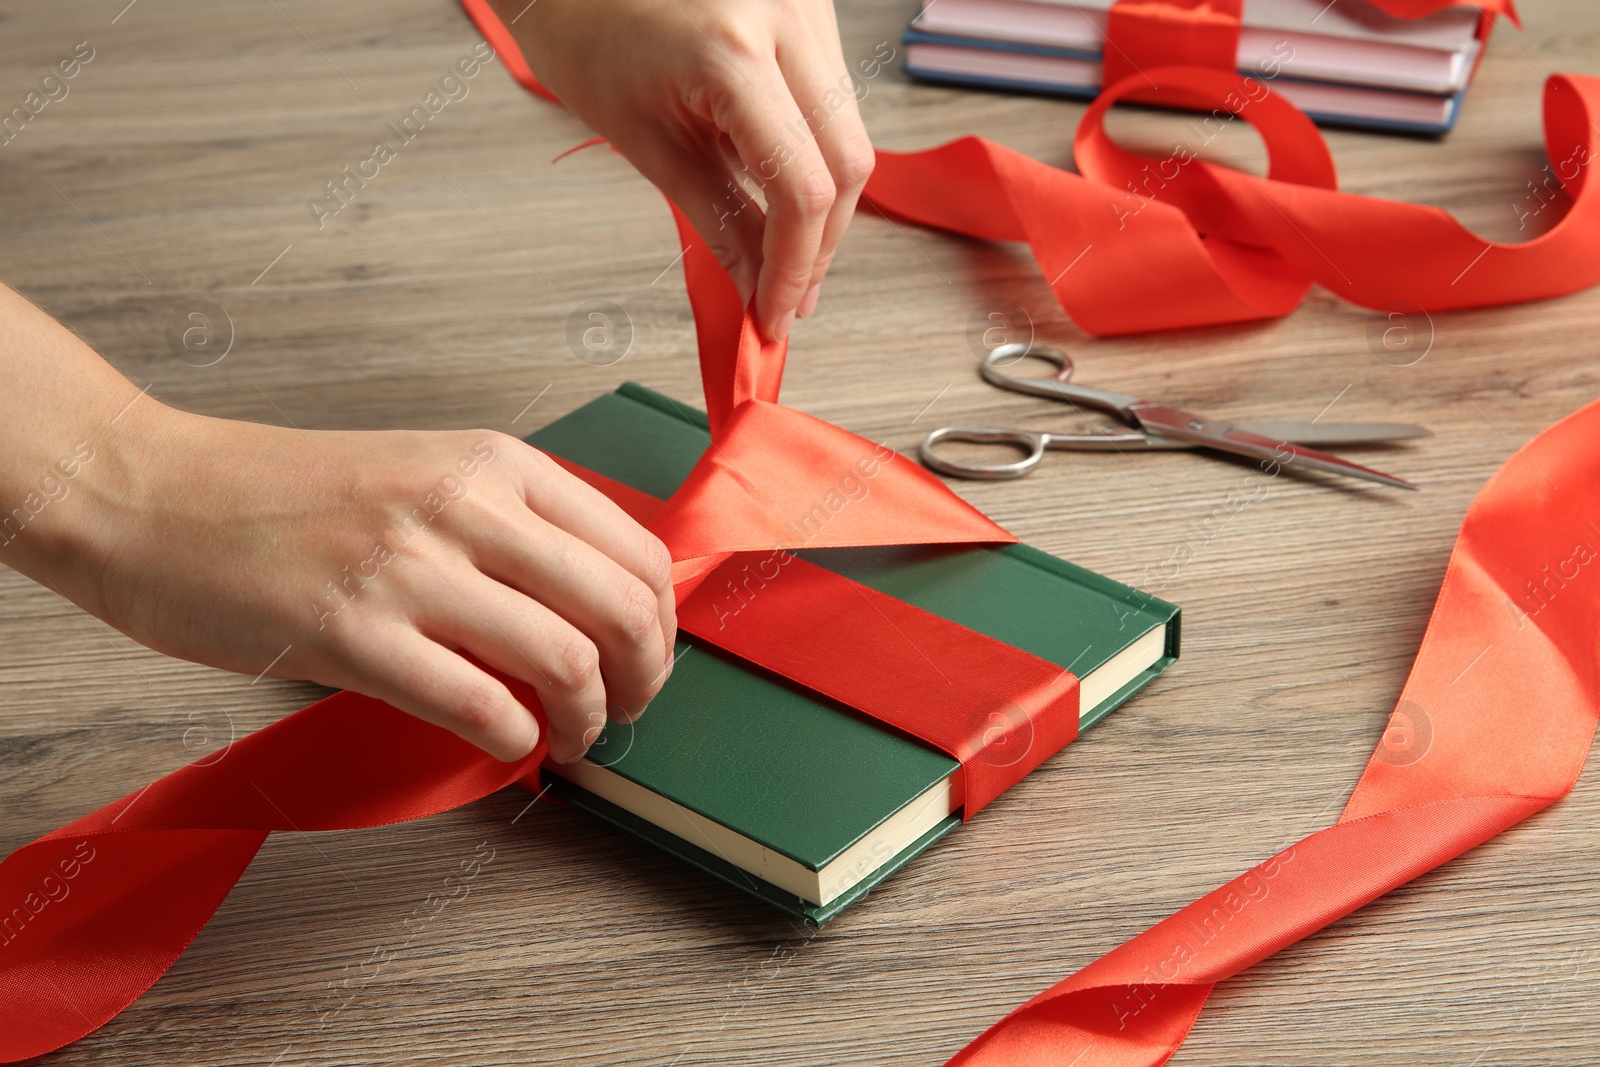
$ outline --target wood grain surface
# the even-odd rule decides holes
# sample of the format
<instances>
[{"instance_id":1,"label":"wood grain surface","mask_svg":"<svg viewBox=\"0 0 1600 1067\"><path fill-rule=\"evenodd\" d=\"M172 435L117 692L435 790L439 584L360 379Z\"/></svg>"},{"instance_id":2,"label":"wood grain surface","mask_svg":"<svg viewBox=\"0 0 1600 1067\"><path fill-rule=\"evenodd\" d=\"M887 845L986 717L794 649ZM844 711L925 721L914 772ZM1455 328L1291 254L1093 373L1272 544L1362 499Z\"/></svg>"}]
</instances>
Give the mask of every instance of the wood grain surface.
<instances>
[{"instance_id":1,"label":"wood grain surface","mask_svg":"<svg viewBox=\"0 0 1600 1067\"><path fill-rule=\"evenodd\" d=\"M1029 543L1181 603L1185 613L1184 659L1147 692L822 932L811 931L574 810L535 805L516 789L424 822L371 831L271 838L209 927L154 989L103 1031L42 1061L54 1064L935 1064L1012 1006L1338 814L1404 682L1465 506L1488 475L1538 430L1600 394L1599 291L1528 306L1412 318L1413 348L1397 354L1378 342L1389 321L1318 291L1283 321L1099 341L1072 328L1022 247L987 247L860 212L815 317L798 325L784 396L791 405L907 450L931 427L957 421L1050 426L1062 412L981 384L967 335L973 313L1003 302L1027 308L1042 339L1071 348L1085 380L1239 418L1403 419L1432 426L1435 438L1370 458L1424 486L1415 494L1281 475L1247 508L1214 522L1230 491L1264 477L1249 467L1190 455L1056 455L1029 481L955 488ZM86 40L96 56L0 156L0 273L166 402L214 415L315 427L486 427L523 434L630 378L689 401L699 397L692 328L662 198L618 156L600 149L549 162L589 132L490 66L321 229L308 206L480 40L451 0L331 3L302 0L76 0L0 5L0 108L18 102L55 61ZM1600 791L1590 772L1566 801L1223 985L1175 1064L1567 1065L1600 1062L1600 874L1594 862ZM0 573L0 849L7 851L321 695L315 686L223 674L147 651L8 570ZM1543 170L1540 81L1551 70L1600 73L1600 7L1587 0L1528 0L1525 32L1497 33L1455 133L1437 141L1329 131L1345 189L1445 206L1486 238L1512 240L1549 226L1561 203L1522 220ZM894 63L869 82L864 118L881 148L921 148L973 131L1063 166L1082 105L911 85ZM569 315L594 299L625 309L633 344L615 365L592 367L568 346ZM908 0L841 3L848 58L897 42ZM401 922L480 846L494 855L469 893L419 929ZM169 337L199 300L222 309L213 362ZM1160 146L1181 135L1181 118L1131 110L1112 124L1127 143ZM1206 154L1259 169L1260 141L1237 123ZM361 966L382 948L394 957L376 973Z\"/></svg>"}]
</instances>

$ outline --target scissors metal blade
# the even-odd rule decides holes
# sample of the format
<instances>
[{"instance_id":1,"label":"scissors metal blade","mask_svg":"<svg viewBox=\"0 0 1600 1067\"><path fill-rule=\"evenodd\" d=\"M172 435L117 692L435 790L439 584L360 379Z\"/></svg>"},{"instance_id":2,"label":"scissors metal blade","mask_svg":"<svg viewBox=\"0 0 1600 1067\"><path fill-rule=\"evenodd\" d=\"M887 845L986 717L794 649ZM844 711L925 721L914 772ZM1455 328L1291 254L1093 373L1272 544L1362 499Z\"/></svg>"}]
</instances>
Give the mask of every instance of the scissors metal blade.
<instances>
[{"instance_id":1,"label":"scissors metal blade","mask_svg":"<svg viewBox=\"0 0 1600 1067\"><path fill-rule=\"evenodd\" d=\"M1282 441L1313 446L1331 446L1372 444L1432 436L1432 432L1423 426L1405 423L1365 422L1241 422L1234 424L1237 429Z\"/></svg>"},{"instance_id":2,"label":"scissors metal blade","mask_svg":"<svg viewBox=\"0 0 1600 1067\"><path fill-rule=\"evenodd\" d=\"M1280 439L1252 432L1229 422L1214 420L1167 405L1140 403L1131 409L1142 428L1151 433L1193 442L1198 445L1253 458L1274 461L1285 464L1296 463L1304 467L1365 479L1396 487L1415 490L1416 486L1408 481L1353 463L1299 444L1291 444Z\"/></svg>"},{"instance_id":3,"label":"scissors metal blade","mask_svg":"<svg viewBox=\"0 0 1600 1067\"><path fill-rule=\"evenodd\" d=\"M1321 423L1301 422L1243 422L1232 424L1235 429L1272 439L1301 445L1334 447L1374 444L1433 435L1431 431L1417 424L1365 422ZM1191 450L1206 447L1206 442L1163 436L1138 430L1107 429L1098 433L1066 434L1049 433L1045 435L1050 448L1085 451L1140 451Z\"/></svg>"}]
</instances>

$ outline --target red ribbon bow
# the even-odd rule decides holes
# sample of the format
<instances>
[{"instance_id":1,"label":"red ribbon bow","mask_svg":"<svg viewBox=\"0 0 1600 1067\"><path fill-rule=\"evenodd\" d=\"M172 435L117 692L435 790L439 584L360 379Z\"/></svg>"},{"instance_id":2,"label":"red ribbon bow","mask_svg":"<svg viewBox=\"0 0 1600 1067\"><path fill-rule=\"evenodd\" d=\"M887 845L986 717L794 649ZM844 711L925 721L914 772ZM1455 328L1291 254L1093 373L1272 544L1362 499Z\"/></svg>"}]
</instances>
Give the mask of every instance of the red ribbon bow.
<instances>
[{"instance_id":1,"label":"red ribbon bow","mask_svg":"<svg viewBox=\"0 0 1600 1067\"><path fill-rule=\"evenodd\" d=\"M1563 220L1537 238L1513 246L1483 241L1441 209L1339 192L1331 157L1314 123L1260 80L1198 67L1167 67L1128 77L1102 93L1083 116L1073 145L1080 177L979 137L968 137L924 152L881 152L865 193L878 205L917 222L992 241L1027 241L1060 304L1085 332L1108 335L1246 321L1286 315L1303 301L1313 282L1363 307L1417 313L1530 301L1573 293L1600 281L1600 199L1587 173L1595 153L1591 134L1600 115L1600 79L1555 74L1547 82L1544 98L1546 153L1573 203ZM1205 104L1224 119L1237 115L1258 129L1269 152L1270 168L1265 179L1205 162L1183 144L1165 157L1143 157L1115 145L1102 127L1106 112L1116 103L1147 91L1152 83Z\"/></svg>"},{"instance_id":2,"label":"red ribbon bow","mask_svg":"<svg viewBox=\"0 0 1600 1067\"><path fill-rule=\"evenodd\" d=\"M723 588L741 588L751 565L798 548L1002 543L1016 540L920 467L899 459L875 473L870 506L830 508L826 523L806 524L808 510L837 495L840 482L886 451L842 429L776 403L787 343L763 342L733 283L680 212L676 212L697 333L711 435L710 447L665 505L585 471L577 470L651 528L672 549L680 625L686 632L929 743L963 764L953 786L967 819L1077 735L1077 678L1053 664L799 559L785 557L781 577L741 604L737 625L724 626ZM980 759L986 749L1013 743L1003 732L990 730L973 709L1001 705L1029 721L1016 727L1032 739L1027 754Z\"/></svg>"}]
</instances>

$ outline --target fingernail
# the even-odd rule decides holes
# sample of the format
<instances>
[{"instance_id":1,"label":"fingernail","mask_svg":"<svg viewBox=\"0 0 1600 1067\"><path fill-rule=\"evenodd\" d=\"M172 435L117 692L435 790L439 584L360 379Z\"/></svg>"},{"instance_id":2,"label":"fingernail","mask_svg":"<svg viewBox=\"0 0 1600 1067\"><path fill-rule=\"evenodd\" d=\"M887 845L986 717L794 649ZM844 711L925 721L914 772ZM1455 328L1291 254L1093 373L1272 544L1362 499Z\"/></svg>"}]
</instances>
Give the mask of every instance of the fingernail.
<instances>
[{"instance_id":1,"label":"fingernail","mask_svg":"<svg viewBox=\"0 0 1600 1067\"><path fill-rule=\"evenodd\" d=\"M519 754L506 762L515 762L525 758L536 749L542 734L538 723L531 712L527 712L527 733L523 739L525 746Z\"/></svg>"},{"instance_id":2,"label":"fingernail","mask_svg":"<svg viewBox=\"0 0 1600 1067\"><path fill-rule=\"evenodd\" d=\"M774 325L771 340L776 341L782 341L788 337L795 317L795 311L792 309L783 314Z\"/></svg>"},{"instance_id":3,"label":"fingernail","mask_svg":"<svg viewBox=\"0 0 1600 1067\"><path fill-rule=\"evenodd\" d=\"M633 707L618 705L608 705L606 716L609 721L614 722L631 723L640 717L644 712L648 702Z\"/></svg>"},{"instance_id":4,"label":"fingernail","mask_svg":"<svg viewBox=\"0 0 1600 1067\"><path fill-rule=\"evenodd\" d=\"M820 295L820 282L813 284L807 291L799 304L798 313L799 317L809 317L814 311Z\"/></svg>"},{"instance_id":5,"label":"fingernail","mask_svg":"<svg viewBox=\"0 0 1600 1067\"><path fill-rule=\"evenodd\" d=\"M535 728L531 739L524 739L511 747L490 752L498 761L505 763L516 763L528 757L537 747L539 735Z\"/></svg>"},{"instance_id":6,"label":"fingernail","mask_svg":"<svg viewBox=\"0 0 1600 1067\"><path fill-rule=\"evenodd\" d=\"M587 716L590 726L585 729L581 737L575 744L568 754L554 757L561 763L573 763L583 758L603 731L607 718L606 712L602 710L592 710Z\"/></svg>"}]
</instances>

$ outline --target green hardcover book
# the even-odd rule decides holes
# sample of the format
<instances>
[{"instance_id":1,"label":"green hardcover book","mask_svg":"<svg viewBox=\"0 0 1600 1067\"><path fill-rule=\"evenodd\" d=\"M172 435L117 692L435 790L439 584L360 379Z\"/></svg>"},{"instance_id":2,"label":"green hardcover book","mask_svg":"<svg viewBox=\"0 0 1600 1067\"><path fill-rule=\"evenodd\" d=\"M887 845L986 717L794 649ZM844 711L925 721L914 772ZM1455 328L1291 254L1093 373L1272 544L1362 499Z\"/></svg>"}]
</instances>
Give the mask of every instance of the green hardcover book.
<instances>
[{"instance_id":1,"label":"green hardcover book","mask_svg":"<svg viewBox=\"0 0 1600 1067\"><path fill-rule=\"evenodd\" d=\"M946 754L692 638L679 642L676 670L643 717L633 724L610 723L584 761L553 769L552 786L573 804L637 834L709 873L811 922L822 923L858 899L961 822L949 783L959 764ZM1002 547L842 549L796 553L816 564L1074 671L1080 680L1080 731L1093 725L1163 671L1179 655L1179 608L1024 545ZM630 382L530 435L529 444L663 499L680 484L709 443L704 414Z\"/></svg>"}]
</instances>

